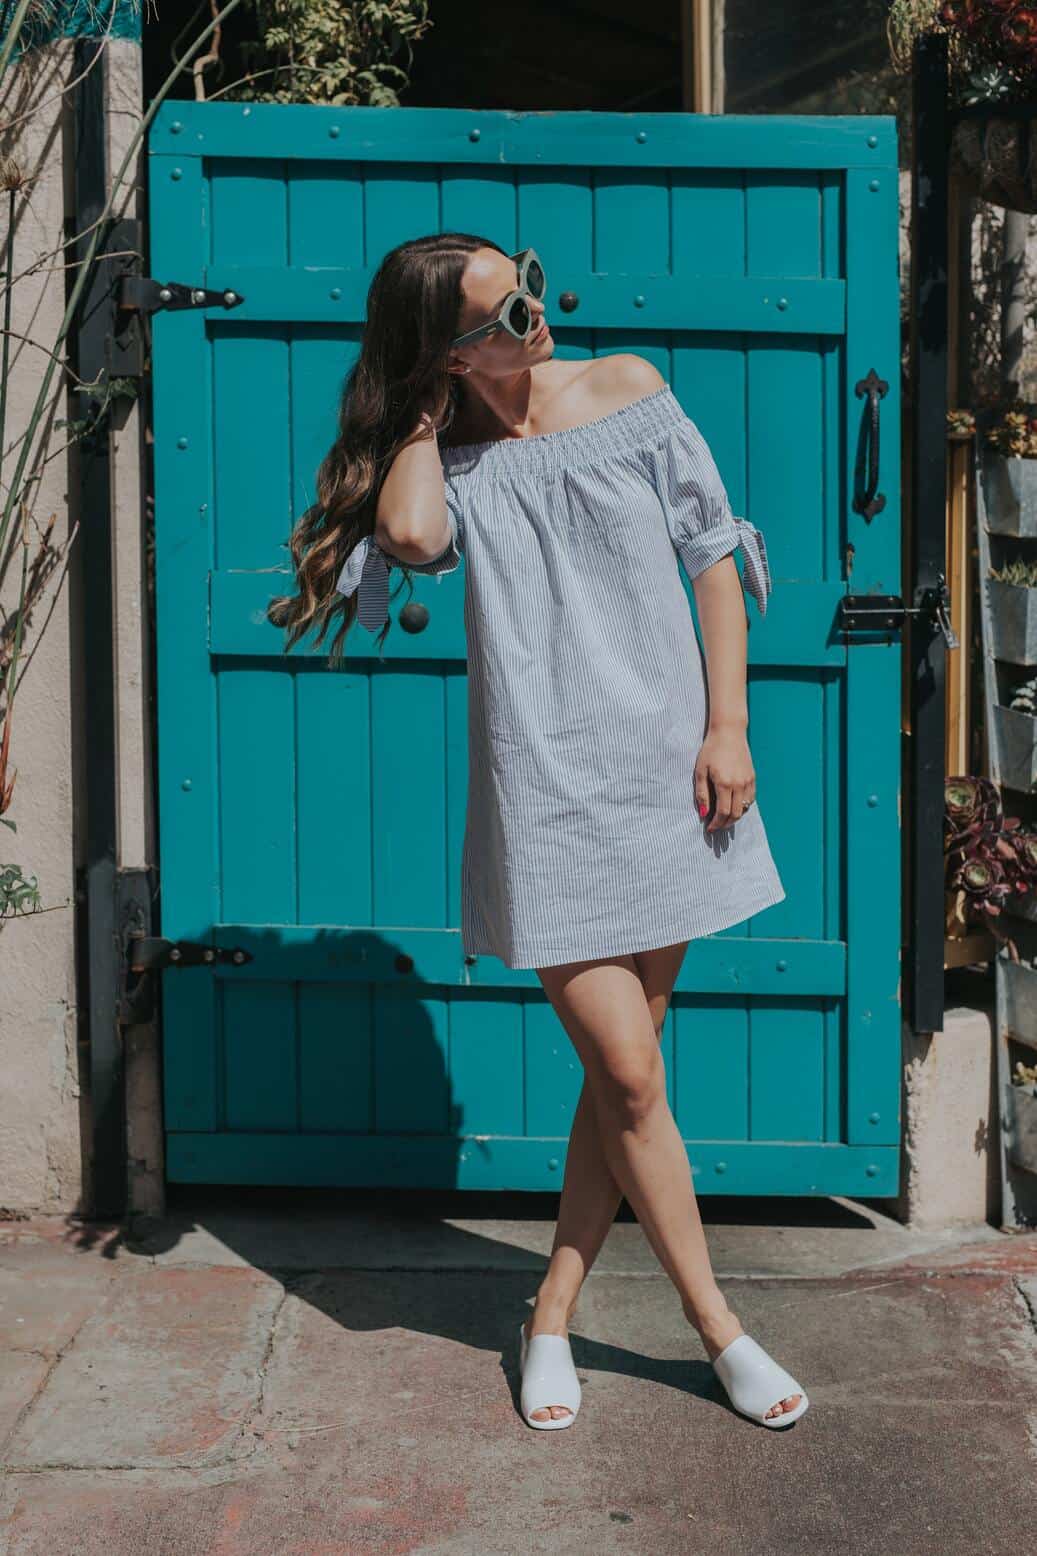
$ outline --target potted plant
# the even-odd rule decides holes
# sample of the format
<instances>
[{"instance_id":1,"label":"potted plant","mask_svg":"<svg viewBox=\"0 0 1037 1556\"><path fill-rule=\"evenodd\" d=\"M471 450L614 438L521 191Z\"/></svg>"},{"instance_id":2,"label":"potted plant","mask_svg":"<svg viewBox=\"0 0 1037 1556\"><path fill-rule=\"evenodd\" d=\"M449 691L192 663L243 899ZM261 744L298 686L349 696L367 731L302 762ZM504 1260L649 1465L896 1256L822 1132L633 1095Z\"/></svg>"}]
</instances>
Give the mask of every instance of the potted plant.
<instances>
[{"instance_id":1,"label":"potted plant","mask_svg":"<svg viewBox=\"0 0 1037 1556\"><path fill-rule=\"evenodd\" d=\"M988 532L1020 538L1037 537L1037 419L1026 402L1013 398L987 427L985 453L982 464L983 492Z\"/></svg>"},{"instance_id":2,"label":"potted plant","mask_svg":"<svg viewBox=\"0 0 1037 1556\"><path fill-rule=\"evenodd\" d=\"M1012 914L1031 918L1037 885L1037 833L1023 827L1020 817L1005 817L998 788L989 778L963 775L945 779L944 843L945 877L945 934L950 938L963 938L976 928L988 929L1016 961L1019 952L1010 932Z\"/></svg>"},{"instance_id":3,"label":"potted plant","mask_svg":"<svg viewBox=\"0 0 1037 1556\"><path fill-rule=\"evenodd\" d=\"M1026 0L892 0L888 21L888 33L893 64L902 71L909 69L914 40L924 34L941 34L947 38L948 88L954 116L950 149L952 169L966 191L992 203L1022 211L1037 212L1037 130L1034 95L1037 78L1037 8Z\"/></svg>"},{"instance_id":4,"label":"potted plant","mask_svg":"<svg viewBox=\"0 0 1037 1556\"><path fill-rule=\"evenodd\" d=\"M992 647L995 658L1017 665L1026 666L1037 664L1037 559L1014 559L999 568L990 566L987 584L990 607L989 615Z\"/></svg>"}]
</instances>

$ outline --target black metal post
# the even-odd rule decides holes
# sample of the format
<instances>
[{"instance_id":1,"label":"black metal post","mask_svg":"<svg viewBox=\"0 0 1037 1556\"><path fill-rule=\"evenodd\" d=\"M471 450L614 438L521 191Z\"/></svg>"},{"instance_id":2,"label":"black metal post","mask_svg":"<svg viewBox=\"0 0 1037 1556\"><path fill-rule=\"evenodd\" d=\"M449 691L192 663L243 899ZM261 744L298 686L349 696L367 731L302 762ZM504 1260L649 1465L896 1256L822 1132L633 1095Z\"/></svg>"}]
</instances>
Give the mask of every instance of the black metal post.
<instances>
[{"instance_id":1,"label":"black metal post","mask_svg":"<svg viewBox=\"0 0 1037 1556\"><path fill-rule=\"evenodd\" d=\"M96 1215L122 1215L126 1204L126 1133L123 1056L118 1014L121 955L117 905L116 716L113 659L112 495L109 419L104 413L77 443L82 591L82 638L85 715L79 726L86 741L85 874L85 931L92 1164L91 1211ZM75 47L75 113L74 232L89 235L76 245L80 263L89 237L104 208L108 187L106 143L107 51L104 39L78 38ZM108 376L108 342L114 330L109 266L98 258L83 294L69 345L78 379L103 384ZM96 413L97 403L84 395L75 398L77 421Z\"/></svg>"},{"instance_id":2,"label":"black metal post","mask_svg":"<svg viewBox=\"0 0 1037 1556\"><path fill-rule=\"evenodd\" d=\"M910 566L911 605L919 606L925 589L937 586L939 575L946 573L946 430L948 351L948 78L946 37L933 34L916 39L913 66L913 168L911 228L911 312L910 357L913 400L911 419L911 531ZM906 817L910 926L905 962L908 1019L915 1032L942 1030L944 1018L944 868L943 845L946 646L942 632L932 630L931 616L909 616L904 640L910 678L910 732Z\"/></svg>"}]
</instances>

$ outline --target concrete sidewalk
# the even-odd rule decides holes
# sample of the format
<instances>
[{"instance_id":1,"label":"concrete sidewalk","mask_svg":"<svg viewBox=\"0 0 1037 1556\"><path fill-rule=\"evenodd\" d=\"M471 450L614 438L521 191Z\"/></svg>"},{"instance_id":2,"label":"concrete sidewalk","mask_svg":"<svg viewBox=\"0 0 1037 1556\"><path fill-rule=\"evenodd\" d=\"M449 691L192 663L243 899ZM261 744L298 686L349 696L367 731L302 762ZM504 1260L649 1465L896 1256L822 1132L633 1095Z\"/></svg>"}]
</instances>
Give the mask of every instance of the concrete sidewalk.
<instances>
[{"instance_id":1,"label":"concrete sidewalk","mask_svg":"<svg viewBox=\"0 0 1037 1556\"><path fill-rule=\"evenodd\" d=\"M507 1556L557 1552L745 1556L782 1551L837 1556L1017 1553L1029 1543L1037 1449L1037 1237L1002 1235L985 1226L940 1237L915 1235L876 1211L844 1201L702 1202L715 1266L742 1321L809 1389L812 1410L784 1433L758 1428L732 1411L635 1221L618 1220L584 1290L573 1326L573 1352L584 1387L582 1413L571 1431L534 1433L516 1413L515 1335L550 1246L555 1200L546 1196L477 1196L495 1219L473 1217L473 1196L342 1194L331 1196L212 1195L130 1235L115 1227L62 1221L0 1225L0 1422L5 1470L0 1546L4 1556L282 1556L404 1556Z\"/></svg>"}]
</instances>

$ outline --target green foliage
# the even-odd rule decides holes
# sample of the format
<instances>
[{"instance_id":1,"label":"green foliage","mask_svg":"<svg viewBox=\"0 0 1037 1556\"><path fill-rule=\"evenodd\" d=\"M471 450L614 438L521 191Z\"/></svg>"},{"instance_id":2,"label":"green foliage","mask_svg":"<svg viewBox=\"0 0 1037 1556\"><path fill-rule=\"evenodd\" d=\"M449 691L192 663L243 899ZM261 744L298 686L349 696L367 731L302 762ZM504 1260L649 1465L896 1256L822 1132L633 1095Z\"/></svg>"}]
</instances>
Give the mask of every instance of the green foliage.
<instances>
[{"instance_id":1,"label":"green foliage","mask_svg":"<svg viewBox=\"0 0 1037 1556\"><path fill-rule=\"evenodd\" d=\"M41 901L36 877L32 877L27 880L22 874L19 866L14 864L0 864L0 919L41 910Z\"/></svg>"},{"instance_id":2,"label":"green foliage","mask_svg":"<svg viewBox=\"0 0 1037 1556\"><path fill-rule=\"evenodd\" d=\"M1037 587L1037 561L1015 558L1000 568L991 567L989 575L992 580L1027 588Z\"/></svg>"},{"instance_id":3,"label":"green foliage","mask_svg":"<svg viewBox=\"0 0 1037 1556\"><path fill-rule=\"evenodd\" d=\"M400 106L400 94L408 87L412 43L424 35L433 24L428 15L428 0L361 0L349 5L339 0L252 0L260 29L260 41L241 44L251 80L224 94L237 100L288 103L299 102L337 106ZM395 63L401 53L405 63Z\"/></svg>"}]
</instances>

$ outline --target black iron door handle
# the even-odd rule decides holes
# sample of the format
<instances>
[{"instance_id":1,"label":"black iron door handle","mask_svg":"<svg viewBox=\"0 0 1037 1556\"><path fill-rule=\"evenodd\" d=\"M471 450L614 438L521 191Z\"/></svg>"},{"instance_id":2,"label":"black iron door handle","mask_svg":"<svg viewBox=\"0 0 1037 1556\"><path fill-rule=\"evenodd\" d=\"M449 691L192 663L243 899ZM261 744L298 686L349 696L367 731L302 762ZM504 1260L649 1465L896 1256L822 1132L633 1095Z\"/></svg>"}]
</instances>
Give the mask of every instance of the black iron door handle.
<instances>
[{"instance_id":1,"label":"black iron door handle","mask_svg":"<svg viewBox=\"0 0 1037 1556\"><path fill-rule=\"evenodd\" d=\"M869 519L884 509L886 500L877 490L879 471L880 433L880 400L887 393L889 385L871 369L866 377L855 384L855 393L858 398L866 395L868 403L862 416L855 473L855 493L852 505L855 511ZM867 465L865 490L860 491L860 484Z\"/></svg>"}]
</instances>

